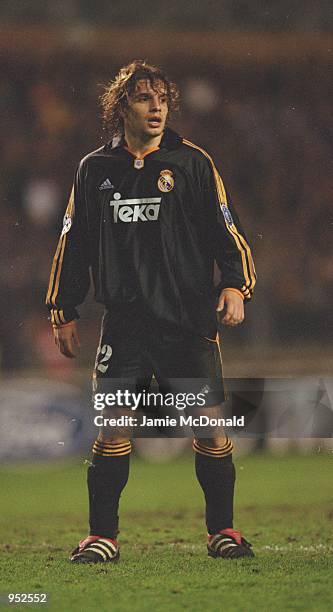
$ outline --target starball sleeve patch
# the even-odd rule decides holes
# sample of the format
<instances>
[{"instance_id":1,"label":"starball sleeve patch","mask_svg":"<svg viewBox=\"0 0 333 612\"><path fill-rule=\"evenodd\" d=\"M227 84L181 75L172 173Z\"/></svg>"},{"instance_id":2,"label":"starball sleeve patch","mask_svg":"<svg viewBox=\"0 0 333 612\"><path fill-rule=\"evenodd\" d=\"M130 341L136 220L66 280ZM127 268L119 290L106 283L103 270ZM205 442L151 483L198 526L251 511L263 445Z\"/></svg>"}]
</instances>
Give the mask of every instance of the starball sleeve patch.
<instances>
[{"instance_id":1,"label":"starball sleeve patch","mask_svg":"<svg viewBox=\"0 0 333 612\"><path fill-rule=\"evenodd\" d=\"M61 234L61 236L65 235L71 228L72 224L72 220L71 216L67 213L64 215L63 222L63 228Z\"/></svg>"},{"instance_id":2,"label":"starball sleeve patch","mask_svg":"<svg viewBox=\"0 0 333 612\"><path fill-rule=\"evenodd\" d=\"M227 224L230 226L234 225L234 223L230 210L226 204L222 204L221 207L224 218Z\"/></svg>"}]
</instances>

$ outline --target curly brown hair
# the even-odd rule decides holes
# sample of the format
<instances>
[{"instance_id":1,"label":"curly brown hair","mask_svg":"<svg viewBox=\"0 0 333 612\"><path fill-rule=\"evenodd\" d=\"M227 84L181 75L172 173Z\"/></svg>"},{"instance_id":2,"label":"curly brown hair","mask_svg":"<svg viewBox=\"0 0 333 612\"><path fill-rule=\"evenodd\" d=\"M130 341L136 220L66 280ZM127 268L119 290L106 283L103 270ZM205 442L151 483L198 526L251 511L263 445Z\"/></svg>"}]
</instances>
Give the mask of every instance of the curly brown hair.
<instances>
[{"instance_id":1,"label":"curly brown hair","mask_svg":"<svg viewBox=\"0 0 333 612\"><path fill-rule=\"evenodd\" d=\"M168 102L169 115L179 109L179 91L177 85L169 80L161 69L147 63L143 60L135 60L126 66L122 67L114 79L107 84L104 89L104 93L100 96L100 103L102 107L102 116L105 128L107 129L111 136L117 136L123 134L123 122L121 113L128 104L128 98L133 94L137 81L141 79L145 79L149 81L152 87L159 81L165 85Z\"/></svg>"}]
</instances>

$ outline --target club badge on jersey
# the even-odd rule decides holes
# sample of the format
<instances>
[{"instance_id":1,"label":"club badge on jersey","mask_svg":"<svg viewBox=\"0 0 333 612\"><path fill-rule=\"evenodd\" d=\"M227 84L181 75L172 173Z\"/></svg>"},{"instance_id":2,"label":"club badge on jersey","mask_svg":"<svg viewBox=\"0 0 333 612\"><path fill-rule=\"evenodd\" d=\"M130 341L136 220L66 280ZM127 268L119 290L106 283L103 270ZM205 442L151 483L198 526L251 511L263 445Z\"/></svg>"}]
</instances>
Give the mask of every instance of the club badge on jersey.
<instances>
[{"instance_id":1,"label":"club badge on jersey","mask_svg":"<svg viewBox=\"0 0 333 612\"><path fill-rule=\"evenodd\" d=\"M175 182L173 176L173 174L171 170L165 169L160 172L160 175L158 181L158 186L159 190L166 193L171 191L174 187Z\"/></svg>"}]
</instances>

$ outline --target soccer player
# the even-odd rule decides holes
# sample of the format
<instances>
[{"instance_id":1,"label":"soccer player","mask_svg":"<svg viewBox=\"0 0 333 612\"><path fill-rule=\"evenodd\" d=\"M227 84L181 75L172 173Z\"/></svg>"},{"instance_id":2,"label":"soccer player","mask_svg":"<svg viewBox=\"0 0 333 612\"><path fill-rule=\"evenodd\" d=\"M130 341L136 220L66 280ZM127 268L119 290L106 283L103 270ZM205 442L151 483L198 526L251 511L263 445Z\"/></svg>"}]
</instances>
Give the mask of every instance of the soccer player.
<instances>
[{"instance_id":1,"label":"soccer player","mask_svg":"<svg viewBox=\"0 0 333 612\"><path fill-rule=\"evenodd\" d=\"M205 409L216 415L224 398L216 312L222 312L222 323L235 327L244 320L244 301L250 299L256 278L250 249L215 164L207 152L167 127L168 118L178 107L178 89L161 70L142 61L135 61L122 69L106 88L101 100L105 120L113 139L102 147L86 156L79 164L52 267L47 299L56 344L63 355L73 359L79 340L77 329L77 306L83 302L89 287L91 269L97 301L106 305L94 372L97 388L102 382L133 385L136 390L146 388L154 375L162 388L174 389L185 380L205 380ZM93 448L92 464L88 469L90 533L72 553L71 562L111 562L119 559L119 546L117 541L119 499L128 479L131 444L129 431L101 427ZM233 445L223 429L212 433L194 432L195 470L205 497L209 556L233 559L254 556L250 545L233 526L233 503L235 472L232 456ZM222 281L217 291L213 284L214 260L221 270Z\"/></svg>"}]
</instances>

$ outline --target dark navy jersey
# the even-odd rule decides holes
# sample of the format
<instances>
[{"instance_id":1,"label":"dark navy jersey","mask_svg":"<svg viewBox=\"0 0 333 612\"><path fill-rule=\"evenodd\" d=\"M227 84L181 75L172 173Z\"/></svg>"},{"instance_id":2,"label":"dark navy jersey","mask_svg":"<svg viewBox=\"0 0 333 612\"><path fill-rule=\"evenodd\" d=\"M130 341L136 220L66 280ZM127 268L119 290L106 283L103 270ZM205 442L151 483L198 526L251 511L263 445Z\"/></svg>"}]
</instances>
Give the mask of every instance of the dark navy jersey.
<instances>
[{"instance_id":1,"label":"dark navy jersey","mask_svg":"<svg viewBox=\"0 0 333 612\"><path fill-rule=\"evenodd\" d=\"M140 310L160 321L210 338L216 332L216 289L213 283L214 259L221 270L222 282L219 288L234 288L239 290L245 299L250 299L256 278L250 248L214 163L204 150L166 129L159 148L146 154L143 159L136 159L122 141L110 143L89 154L80 162L65 215L62 232L53 262L46 302L50 310L52 323L61 324L79 317L76 308L83 301L89 288L91 268L97 302L118 313L125 304L136 302Z\"/></svg>"}]
</instances>

